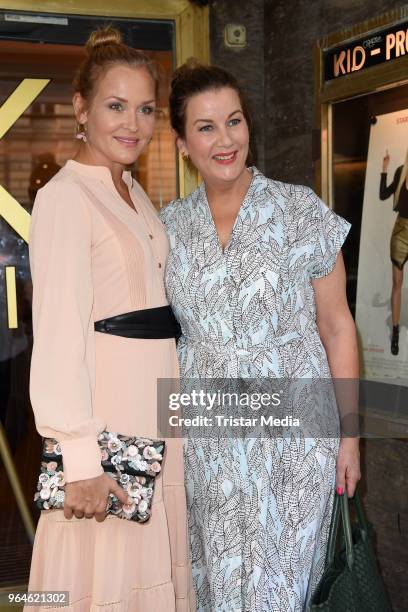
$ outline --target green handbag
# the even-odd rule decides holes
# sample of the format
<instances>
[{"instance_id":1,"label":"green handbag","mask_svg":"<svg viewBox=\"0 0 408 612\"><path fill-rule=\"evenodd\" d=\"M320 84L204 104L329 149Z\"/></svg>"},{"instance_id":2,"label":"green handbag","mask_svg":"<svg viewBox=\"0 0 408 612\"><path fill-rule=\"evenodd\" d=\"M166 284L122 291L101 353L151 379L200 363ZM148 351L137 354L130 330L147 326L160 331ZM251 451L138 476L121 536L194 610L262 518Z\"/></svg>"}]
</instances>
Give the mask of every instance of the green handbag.
<instances>
[{"instance_id":1,"label":"green handbag","mask_svg":"<svg viewBox=\"0 0 408 612\"><path fill-rule=\"evenodd\" d=\"M345 491L341 496L335 493L335 498L326 556L326 569L312 597L309 610L326 612L392 612L392 608L387 595L376 561L372 539L372 529L365 517L357 490L355 494L351 500L354 504L357 522L352 526L349 512L349 501ZM340 515L343 535L338 543Z\"/></svg>"}]
</instances>

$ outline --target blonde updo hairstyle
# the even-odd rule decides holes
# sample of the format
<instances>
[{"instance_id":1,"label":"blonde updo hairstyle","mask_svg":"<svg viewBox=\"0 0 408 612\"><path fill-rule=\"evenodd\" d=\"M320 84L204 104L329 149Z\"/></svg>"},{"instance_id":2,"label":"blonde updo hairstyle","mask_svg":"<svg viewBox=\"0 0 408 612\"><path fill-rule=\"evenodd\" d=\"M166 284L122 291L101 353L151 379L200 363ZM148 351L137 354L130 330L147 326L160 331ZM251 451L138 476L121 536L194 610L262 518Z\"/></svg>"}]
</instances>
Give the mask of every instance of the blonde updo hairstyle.
<instances>
[{"instance_id":1,"label":"blonde updo hairstyle","mask_svg":"<svg viewBox=\"0 0 408 612\"><path fill-rule=\"evenodd\" d=\"M73 82L74 91L80 94L84 101L89 105L91 102L99 80L111 67L122 64L134 68L145 68L153 80L155 86L156 96L158 87L158 76L154 63L141 51L128 46L123 41L121 33L116 29L110 26L106 26L98 29L91 33L85 46L86 56L84 60L80 66Z\"/></svg>"}]
</instances>

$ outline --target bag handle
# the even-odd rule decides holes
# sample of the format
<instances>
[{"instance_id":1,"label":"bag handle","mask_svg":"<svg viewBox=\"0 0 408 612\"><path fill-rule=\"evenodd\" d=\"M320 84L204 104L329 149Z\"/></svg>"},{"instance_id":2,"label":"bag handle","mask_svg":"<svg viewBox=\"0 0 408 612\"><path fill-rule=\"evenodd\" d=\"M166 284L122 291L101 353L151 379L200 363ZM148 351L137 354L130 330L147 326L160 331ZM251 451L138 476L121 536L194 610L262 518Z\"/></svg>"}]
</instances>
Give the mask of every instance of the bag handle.
<instances>
[{"instance_id":1,"label":"bag handle","mask_svg":"<svg viewBox=\"0 0 408 612\"><path fill-rule=\"evenodd\" d=\"M349 509L349 505L348 496L345 490L340 497L341 510L342 522L343 533L345 541L346 551L346 558L348 567L351 572L354 560L352 532Z\"/></svg>"},{"instance_id":2,"label":"bag handle","mask_svg":"<svg viewBox=\"0 0 408 612\"><path fill-rule=\"evenodd\" d=\"M332 519L330 529L327 548L326 559L326 568L334 562L336 546L339 530L339 520L341 515L342 530L344 538L346 550L346 558L347 566L351 572L354 560L353 547L352 532L349 509L349 503L345 490L341 496L336 491L334 503Z\"/></svg>"},{"instance_id":3,"label":"bag handle","mask_svg":"<svg viewBox=\"0 0 408 612\"><path fill-rule=\"evenodd\" d=\"M364 510L362 506L361 499L357 490L356 490L353 499L354 506L356 511L357 520L361 531L361 535L364 540L368 540L368 525Z\"/></svg>"},{"instance_id":4,"label":"bag handle","mask_svg":"<svg viewBox=\"0 0 408 612\"><path fill-rule=\"evenodd\" d=\"M339 497L336 492L334 501L332 517L329 534L327 548L325 565L328 567L333 564L334 560L337 538L339 521L340 511Z\"/></svg>"}]
</instances>

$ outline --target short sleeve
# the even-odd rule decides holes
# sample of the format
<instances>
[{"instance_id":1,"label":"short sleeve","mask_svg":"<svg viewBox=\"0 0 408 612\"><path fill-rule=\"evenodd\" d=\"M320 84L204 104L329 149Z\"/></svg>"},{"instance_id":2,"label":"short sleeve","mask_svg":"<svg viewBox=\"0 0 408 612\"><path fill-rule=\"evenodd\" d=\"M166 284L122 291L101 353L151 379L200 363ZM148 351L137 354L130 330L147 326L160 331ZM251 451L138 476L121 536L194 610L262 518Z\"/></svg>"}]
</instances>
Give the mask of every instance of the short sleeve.
<instances>
[{"instance_id":1,"label":"short sleeve","mask_svg":"<svg viewBox=\"0 0 408 612\"><path fill-rule=\"evenodd\" d=\"M66 482L95 477L103 473L97 437L105 425L94 417L92 401L93 373L90 367L93 357L93 290L91 262L92 223L87 204L79 187L70 183L53 181L38 192L34 206L30 230L30 262L33 284L33 324L34 342L31 365L30 382L30 395L37 428L42 437L55 437L61 444Z\"/></svg>"},{"instance_id":2,"label":"short sleeve","mask_svg":"<svg viewBox=\"0 0 408 612\"><path fill-rule=\"evenodd\" d=\"M310 263L310 274L311 278L316 279L326 276L334 269L337 257L352 225L329 208L317 195L312 192L314 209L313 218L315 237L315 243Z\"/></svg>"}]
</instances>

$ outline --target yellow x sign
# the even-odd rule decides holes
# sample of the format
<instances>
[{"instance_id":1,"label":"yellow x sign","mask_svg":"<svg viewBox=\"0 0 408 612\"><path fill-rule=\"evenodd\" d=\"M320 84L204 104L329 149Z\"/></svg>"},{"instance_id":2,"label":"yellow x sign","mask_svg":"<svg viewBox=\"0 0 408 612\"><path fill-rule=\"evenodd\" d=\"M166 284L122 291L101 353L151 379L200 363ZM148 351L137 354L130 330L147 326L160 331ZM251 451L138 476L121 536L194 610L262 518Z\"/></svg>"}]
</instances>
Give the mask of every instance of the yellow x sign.
<instances>
[{"instance_id":1,"label":"yellow x sign","mask_svg":"<svg viewBox=\"0 0 408 612\"><path fill-rule=\"evenodd\" d=\"M30 79L28 78L23 80L3 104L0 109L0 140L4 135L8 131L48 84L51 79ZM16 199L12 196L0 185L0 214L19 235L28 243L30 219L30 215L19 203Z\"/></svg>"}]
</instances>

